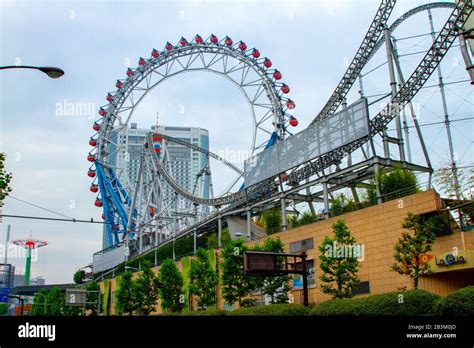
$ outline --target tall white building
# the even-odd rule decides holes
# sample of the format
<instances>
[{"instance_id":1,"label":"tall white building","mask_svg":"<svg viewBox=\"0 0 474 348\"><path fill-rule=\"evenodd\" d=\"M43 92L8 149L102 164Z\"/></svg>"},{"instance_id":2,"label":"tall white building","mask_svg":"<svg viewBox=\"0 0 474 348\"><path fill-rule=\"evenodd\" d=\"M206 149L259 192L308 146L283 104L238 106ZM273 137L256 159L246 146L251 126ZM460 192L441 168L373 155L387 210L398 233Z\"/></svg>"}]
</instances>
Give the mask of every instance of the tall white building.
<instances>
[{"instance_id":1,"label":"tall white building","mask_svg":"<svg viewBox=\"0 0 474 348\"><path fill-rule=\"evenodd\" d=\"M209 133L205 128L193 127L153 126L149 129L138 128L137 123L131 123L129 128L125 128L118 132L112 134L112 141L120 145L120 150L113 161L115 166L121 170L117 171L120 182L125 186L134 185L137 179L142 155L147 135L151 130L155 130L160 133L191 143L207 150L209 149ZM208 198L210 194L209 185L209 177L206 175L197 176L205 167L208 160L205 154L175 143L167 142L166 147L170 172L177 183L183 188L190 192L203 197ZM173 193L168 186L163 193L170 198ZM104 249L107 245L105 243L106 238L104 232ZM115 150L115 145L111 149L112 154Z\"/></svg>"}]
</instances>

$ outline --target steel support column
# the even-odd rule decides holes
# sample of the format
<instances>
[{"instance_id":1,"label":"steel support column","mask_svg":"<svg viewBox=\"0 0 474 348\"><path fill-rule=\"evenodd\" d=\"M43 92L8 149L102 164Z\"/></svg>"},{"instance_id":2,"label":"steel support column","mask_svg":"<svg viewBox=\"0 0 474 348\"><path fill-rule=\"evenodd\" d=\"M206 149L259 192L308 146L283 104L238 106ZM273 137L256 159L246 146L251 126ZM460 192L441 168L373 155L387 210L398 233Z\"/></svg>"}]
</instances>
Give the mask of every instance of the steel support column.
<instances>
[{"instance_id":1,"label":"steel support column","mask_svg":"<svg viewBox=\"0 0 474 348\"><path fill-rule=\"evenodd\" d=\"M286 231L288 226L287 225L286 206L286 202L285 197L282 193L280 200L281 206L281 229L282 231Z\"/></svg>"},{"instance_id":2,"label":"steel support column","mask_svg":"<svg viewBox=\"0 0 474 348\"><path fill-rule=\"evenodd\" d=\"M252 235L251 228L251 210L249 209L248 208L246 212L247 222L247 236L248 240L251 240Z\"/></svg>"}]
</instances>

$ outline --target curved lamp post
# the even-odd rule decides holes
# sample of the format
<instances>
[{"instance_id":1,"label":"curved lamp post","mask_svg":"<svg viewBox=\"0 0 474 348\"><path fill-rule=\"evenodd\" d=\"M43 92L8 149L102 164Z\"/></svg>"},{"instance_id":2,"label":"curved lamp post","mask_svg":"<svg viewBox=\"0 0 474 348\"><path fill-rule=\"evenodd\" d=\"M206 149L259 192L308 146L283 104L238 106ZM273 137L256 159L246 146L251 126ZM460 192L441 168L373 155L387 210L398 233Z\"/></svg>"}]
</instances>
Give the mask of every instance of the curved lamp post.
<instances>
[{"instance_id":1,"label":"curved lamp post","mask_svg":"<svg viewBox=\"0 0 474 348\"><path fill-rule=\"evenodd\" d=\"M64 75L64 71L62 69L55 67L41 67L27 66L23 66L19 65L21 66L4 66L0 67L0 70L11 69L33 69L41 71L47 75L51 78L55 79L59 78Z\"/></svg>"}]
</instances>

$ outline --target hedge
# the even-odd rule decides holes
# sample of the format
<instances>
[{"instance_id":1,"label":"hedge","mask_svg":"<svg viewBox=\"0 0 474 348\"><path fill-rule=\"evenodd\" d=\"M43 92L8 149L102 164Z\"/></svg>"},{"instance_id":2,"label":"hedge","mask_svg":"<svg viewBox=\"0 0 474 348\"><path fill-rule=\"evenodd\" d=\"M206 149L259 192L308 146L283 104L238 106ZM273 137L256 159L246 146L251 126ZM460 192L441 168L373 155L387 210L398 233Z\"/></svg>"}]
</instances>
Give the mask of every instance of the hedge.
<instances>
[{"instance_id":1,"label":"hedge","mask_svg":"<svg viewBox=\"0 0 474 348\"><path fill-rule=\"evenodd\" d=\"M244 316L303 316L309 314L310 308L299 304L272 304L274 305L259 306L247 307L241 308L228 313L231 315Z\"/></svg>"},{"instance_id":2,"label":"hedge","mask_svg":"<svg viewBox=\"0 0 474 348\"><path fill-rule=\"evenodd\" d=\"M462 316L474 315L474 286L469 286L458 290L448 295L441 300L438 304L438 308L439 314L443 315Z\"/></svg>"},{"instance_id":3,"label":"hedge","mask_svg":"<svg viewBox=\"0 0 474 348\"><path fill-rule=\"evenodd\" d=\"M310 313L311 315L330 316L346 315L353 316L372 316L379 315L402 316L415 316L432 315L437 313L437 304L440 298L439 296L423 290L410 290L412 291L395 292L378 295L374 295L362 298L329 300L313 308Z\"/></svg>"}]
</instances>

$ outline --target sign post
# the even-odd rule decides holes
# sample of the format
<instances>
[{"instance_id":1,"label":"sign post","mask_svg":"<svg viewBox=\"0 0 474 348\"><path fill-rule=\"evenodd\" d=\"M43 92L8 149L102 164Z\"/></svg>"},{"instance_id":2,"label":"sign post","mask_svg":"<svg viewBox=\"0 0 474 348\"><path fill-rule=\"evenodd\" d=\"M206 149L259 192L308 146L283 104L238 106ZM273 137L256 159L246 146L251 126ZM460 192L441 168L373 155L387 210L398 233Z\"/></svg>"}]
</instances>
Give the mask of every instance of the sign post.
<instances>
[{"instance_id":1,"label":"sign post","mask_svg":"<svg viewBox=\"0 0 474 348\"><path fill-rule=\"evenodd\" d=\"M12 289L8 287L4 287L6 288L0 288L0 303L8 303L8 298L10 294Z\"/></svg>"},{"instance_id":2,"label":"sign post","mask_svg":"<svg viewBox=\"0 0 474 348\"><path fill-rule=\"evenodd\" d=\"M308 273L306 267L306 260L307 256L304 252L300 254L292 254L258 251L244 251L244 274L254 276L275 276L293 274L298 274L302 275L303 281L303 298L304 306L309 306L309 302L307 278ZM295 265L301 262L301 269Z\"/></svg>"}]
</instances>

